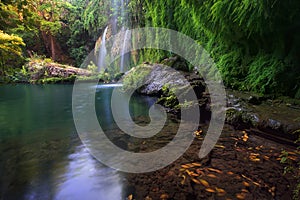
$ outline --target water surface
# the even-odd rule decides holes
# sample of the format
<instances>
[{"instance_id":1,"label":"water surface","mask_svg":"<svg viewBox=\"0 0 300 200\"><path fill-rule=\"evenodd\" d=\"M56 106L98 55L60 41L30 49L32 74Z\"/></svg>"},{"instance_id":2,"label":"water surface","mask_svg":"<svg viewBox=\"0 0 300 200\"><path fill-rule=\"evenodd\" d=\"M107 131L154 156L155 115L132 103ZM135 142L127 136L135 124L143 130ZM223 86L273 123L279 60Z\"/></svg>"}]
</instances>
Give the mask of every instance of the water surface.
<instances>
[{"instance_id":1,"label":"water surface","mask_svg":"<svg viewBox=\"0 0 300 200\"><path fill-rule=\"evenodd\" d=\"M0 87L0 189L1 199L70 199L74 200L79 199L121 199L124 195L124 186L122 182L122 175L118 172L105 166L91 156L80 140L76 132L72 116L72 85L6 85ZM99 120L102 126L111 130L116 128L109 109L110 101L110 97L113 87L101 86L97 88L96 101L96 108ZM147 116L147 108L156 101L152 98L138 96L131 101L131 111L133 116Z\"/></svg>"}]
</instances>

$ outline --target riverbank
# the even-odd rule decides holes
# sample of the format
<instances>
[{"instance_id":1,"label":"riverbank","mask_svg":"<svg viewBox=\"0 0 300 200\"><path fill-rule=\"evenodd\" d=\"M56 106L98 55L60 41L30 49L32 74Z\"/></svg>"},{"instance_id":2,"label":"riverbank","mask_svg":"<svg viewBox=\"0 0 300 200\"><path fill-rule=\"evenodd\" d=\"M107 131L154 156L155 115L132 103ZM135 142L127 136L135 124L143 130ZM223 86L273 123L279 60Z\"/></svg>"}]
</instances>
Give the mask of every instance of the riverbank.
<instances>
[{"instance_id":1,"label":"riverbank","mask_svg":"<svg viewBox=\"0 0 300 200\"><path fill-rule=\"evenodd\" d=\"M186 82L179 79L183 76L192 86L198 98L198 104L201 112L200 129L194 133L197 137L186 153L169 166L163 169L154 172L142 174L129 174L127 180L128 199L172 199L177 200L196 199L297 199L299 194L299 165L300 159L299 142L294 142L299 138L300 130L300 105L299 100L285 97L275 98L271 96L262 96L251 93L227 90L226 123L221 136L211 153L205 159L199 159L198 154L210 120L210 97L204 82L197 74L188 72L177 73L159 64L144 64L133 69L124 76L124 88L129 89L136 86L141 79L144 85L136 90L141 94L159 97L158 102L167 108L168 112L180 118L179 110L187 105L194 105L193 102L183 105L178 103L175 93L182 94L175 90L184 91ZM151 149L157 145L141 141L132 146L132 150L139 149ZM161 146L164 139L156 138Z\"/></svg>"},{"instance_id":2,"label":"riverbank","mask_svg":"<svg viewBox=\"0 0 300 200\"><path fill-rule=\"evenodd\" d=\"M202 134L198 136L188 150L178 159L170 165L160 170L154 172L142 174L128 174L126 179L128 187L125 191L128 191L127 196L132 195L134 199L169 199L178 200L203 199L292 199L294 190L299 178L299 171L297 171L297 162L299 162L299 152L295 147L279 144L275 142L258 136L249 132L238 130L234 130L233 127L226 125L218 142L208 156L203 159L199 159L198 154L207 127L202 127ZM283 150L289 153L287 158L289 162L296 170L284 174L284 168L289 165L281 163ZM139 144L142 146L148 144Z\"/></svg>"},{"instance_id":3,"label":"riverbank","mask_svg":"<svg viewBox=\"0 0 300 200\"><path fill-rule=\"evenodd\" d=\"M121 73L112 75L106 71L101 72L97 72L97 67L93 65L89 65L86 69L77 68L72 66L58 63L46 58L32 58L25 64L21 70L16 70L8 74L0 79L0 83L13 83L42 84L61 84L68 83L73 84L76 80L84 82L96 82L104 83L115 82L119 80L122 75Z\"/></svg>"},{"instance_id":4,"label":"riverbank","mask_svg":"<svg viewBox=\"0 0 300 200\"><path fill-rule=\"evenodd\" d=\"M233 126L235 129L242 130L246 129L251 132L282 143L287 143L295 146L294 141L298 139L300 135L300 100L283 97L276 98L270 95L260 95L248 92L242 92L226 89L226 123ZM178 71L160 64L144 64L134 68L126 74L123 80L125 90L131 89L141 82L145 85L136 89L138 93L145 95L155 96L159 98L157 102L167 108L168 112L175 114L179 117L181 108L185 109L190 106L198 105L200 110L200 123L205 123L209 121L211 116L210 105L210 95L204 80L197 74L193 72ZM197 102L193 101L187 101L183 103L179 103L177 98L187 93L187 85L191 85L197 97ZM176 98L176 94L180 94Z\"/></svg>"}]
</instances>

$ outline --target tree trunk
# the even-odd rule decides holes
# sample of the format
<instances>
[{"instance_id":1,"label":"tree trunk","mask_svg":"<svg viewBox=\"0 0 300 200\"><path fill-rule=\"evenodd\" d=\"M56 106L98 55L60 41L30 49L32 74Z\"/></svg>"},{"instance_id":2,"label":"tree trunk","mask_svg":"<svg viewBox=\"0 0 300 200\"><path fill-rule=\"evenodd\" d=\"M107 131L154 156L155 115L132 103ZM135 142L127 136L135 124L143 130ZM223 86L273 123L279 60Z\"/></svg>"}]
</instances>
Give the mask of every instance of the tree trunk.
<instances>
[{"instance_id":1,"label":"tree trunk","mask_svg":"<svg viewBox=\"0 0 300 200\"><path fill-rule=\"evenodd\" d=\"M55 61L56 60L55 49L54 38L51 34L50 36L51 50L51 58Z\"/></svg>"},{"instance_id":2,"label":"tree trunk","mask_svg":"<svg viewBox=\"0 0 300 200\"><path fill-rule=\"evenodd\" d=\"M55 37L51 34L44 31L42 31L42 36L47 53L47 56L51 57L52 60L60 62L69 61L66 59L68 59L66 55L64 55L64 54L58 42L57 42Z\"/></svg>"}]
</instances>

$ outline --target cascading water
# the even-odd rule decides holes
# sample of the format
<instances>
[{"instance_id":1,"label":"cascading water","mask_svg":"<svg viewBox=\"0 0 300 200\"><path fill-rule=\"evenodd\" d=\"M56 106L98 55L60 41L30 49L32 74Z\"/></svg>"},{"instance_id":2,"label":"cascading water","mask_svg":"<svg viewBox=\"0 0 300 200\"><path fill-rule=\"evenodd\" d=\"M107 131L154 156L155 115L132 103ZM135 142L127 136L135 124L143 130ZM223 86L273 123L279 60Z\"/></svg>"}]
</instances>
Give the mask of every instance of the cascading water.
<instances>
[{"instance_id":1,"label":"cascading water","mask_svg":"<svg viewBox=\"0 0 300 200\"><path fill-rule=\"evenodd\" d=\"M127 44L129 40L128 35L130 38L129 30L126 30L124 35L124 39L121 51L121 55L120 68L120 72L123 73L124 71L124 64L126 57L125 53L127 48Z\"/></svg>"},{"instance_id":2,"label":"cascading water","mask_svg":"<svg viewBox=\"0 0 300 200\"><path fill-rule=\"evenodd\" d=\"M106 50L105 41L106 43L106 35L108 28L109 27L106 27L102 36L101 44L99 49L98 58L98 72L100 72L101 68L101 67L105 67L105 57L107 53Z\"/></svg>"}]
</instances>

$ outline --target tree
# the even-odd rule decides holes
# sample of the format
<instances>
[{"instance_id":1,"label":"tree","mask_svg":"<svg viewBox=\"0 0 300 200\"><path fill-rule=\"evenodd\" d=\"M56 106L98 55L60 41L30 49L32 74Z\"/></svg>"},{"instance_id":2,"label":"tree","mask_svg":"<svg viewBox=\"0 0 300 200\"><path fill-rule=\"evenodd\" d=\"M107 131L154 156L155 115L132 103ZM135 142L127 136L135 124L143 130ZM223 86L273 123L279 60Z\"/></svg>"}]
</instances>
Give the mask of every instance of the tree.
<instances>
[{"instance_id":1,"label":"tree","mask_svg":"<svg viewBox=\"0 0 300 200\"><path fill-rule=\"evenodd\" d=\"M0 62L1 68L0 75L3 75L5 72L7 66L12 66L14 62L13 60L20 59L22 56L22 48L20 47L25 46L25 45L22 39L22 38L19 37L14 35L10 35L5 33L1 30L0 31L0 55L1 59Z\"/></svg>"}]
</instances>

